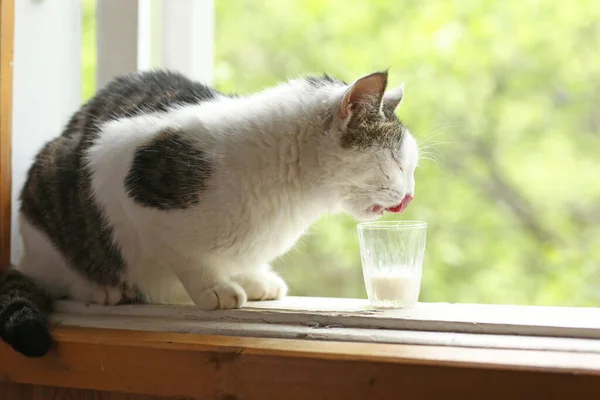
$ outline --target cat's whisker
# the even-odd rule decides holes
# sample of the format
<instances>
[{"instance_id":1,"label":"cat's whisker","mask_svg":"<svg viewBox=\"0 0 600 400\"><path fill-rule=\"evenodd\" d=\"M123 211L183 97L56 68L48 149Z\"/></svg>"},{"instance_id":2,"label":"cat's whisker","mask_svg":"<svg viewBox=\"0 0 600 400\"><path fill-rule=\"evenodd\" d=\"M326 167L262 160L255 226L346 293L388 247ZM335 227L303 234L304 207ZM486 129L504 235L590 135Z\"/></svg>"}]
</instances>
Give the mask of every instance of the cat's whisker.
<instances>
[{"instance_id":1,"label":"cat's whisker","mask_svg":"<svg viewBox=\"0 0 600 400\"><path fill-rule=\"evenodd\" d=\"M436 148L430 148L432 149L428 149L425 151L419 151L419 154L422 155L443 155L443 152L440 150Z\"/></svg>"},{"instance_id":2,"label":"cat's whisker","mask_svg":"<svg viewBox=\"0 0 600 400\"><path fill-rule=\"evenodd\" d=\"M440 161L436 159L424 157L425 158L420 158L419 162L423 160L424 161L430 161L437 165L440 165ZM418 166L421 166L421 164L418 164Z\"/></svg>"},{"instance_id":3,"label":"cat's whisker","mask_svg":"<svg viewBox=\"0 0 600 400\"><path fill-rule=\"evenodd\" d=\"M418 144L420 147L434 143L440 141L434 141L434 139L443 134L447 132L454 126L449 126L443 127L433 127L424 131L420 133L420 138L416 139ZM454 125L457 126L459 125L457 124Z\"/></svg>"},{"instance_id":4,"label":"cat's whisker","mask_svg":"<svg viewBox=\"0 0 600 400\"><path fill-rule=\"evenodd\" d=\"M425 143L432 140L449 131L451 129L448 127L436 127L434 128L430 128L425 130L421 132L419 136L420 136L417 140L418 143Z\"/></svg>"}]
</instances>

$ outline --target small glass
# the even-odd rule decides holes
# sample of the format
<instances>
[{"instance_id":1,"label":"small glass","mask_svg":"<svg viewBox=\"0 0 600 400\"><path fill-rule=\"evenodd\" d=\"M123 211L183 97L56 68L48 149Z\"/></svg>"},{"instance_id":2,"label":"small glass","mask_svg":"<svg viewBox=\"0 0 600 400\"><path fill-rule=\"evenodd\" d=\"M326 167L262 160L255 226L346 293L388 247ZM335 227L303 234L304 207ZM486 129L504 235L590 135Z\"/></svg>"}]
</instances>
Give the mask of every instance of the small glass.
<instances>
[{"instance_id":1,"label":"small glass","mask_svg":"<svg viewBox=\"0 0 600 400\"><path fill-rule=\"evenodd\" d=\"M358 232L364 279L368 298L373 306L379 308L407 308L415 306L419 297L422 275L422 266L426 242L427 223L419 221L377 221L358 224Z\"/></svg>"}]
</instances>

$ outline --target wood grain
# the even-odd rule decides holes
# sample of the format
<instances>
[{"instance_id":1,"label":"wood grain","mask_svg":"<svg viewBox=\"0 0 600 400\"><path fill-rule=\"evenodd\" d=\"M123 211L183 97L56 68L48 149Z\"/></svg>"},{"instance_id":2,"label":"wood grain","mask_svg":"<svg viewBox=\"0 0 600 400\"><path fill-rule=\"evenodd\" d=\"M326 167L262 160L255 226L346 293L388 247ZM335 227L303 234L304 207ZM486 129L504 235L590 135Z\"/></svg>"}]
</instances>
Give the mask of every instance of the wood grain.
<instances>
[{"instance_id":1,"label":"wood grain","mask_svg":"<svg viewBox=\"0 0 600 400\"><path fill-rule=\"evenodd\" d=\"M470 398L503 399L536 398L555 399L593 398L600 386L600 356L594 355L552 352L397 345L228 337L149 332L57 327L53 330L57 345L47 357L40 359L27 359L15 353L4 344L0 344L0 381L125 393L148 394L158 396L180 396L193 399L329 399L446 398Z\"/></svg>"},{"instance_id":2,"label":"wood grain","mask_svg":"<svg viewBox=\"0 0 600 400\"><path fill-rule=\"evenodd\" d=\"M10 263L11 209L11 147L12 125L12 73L14 26L14 0L0 0L0 268L8 267Z\"/></svg>"},{"instance_id":3,"label":"wood grain","mask_svg":"<svg viewBox=\"0 0 600 400\"><path fill-rule=\"evenodd\" d=\"M5 400L155 400L172 399L172 397L159 397L148 395L141 395L120 393L116 393L79 389L59 388L47 386L26 385L22 384L6 383L0 382L0 399Z\"/></svg>"}]
</instances>

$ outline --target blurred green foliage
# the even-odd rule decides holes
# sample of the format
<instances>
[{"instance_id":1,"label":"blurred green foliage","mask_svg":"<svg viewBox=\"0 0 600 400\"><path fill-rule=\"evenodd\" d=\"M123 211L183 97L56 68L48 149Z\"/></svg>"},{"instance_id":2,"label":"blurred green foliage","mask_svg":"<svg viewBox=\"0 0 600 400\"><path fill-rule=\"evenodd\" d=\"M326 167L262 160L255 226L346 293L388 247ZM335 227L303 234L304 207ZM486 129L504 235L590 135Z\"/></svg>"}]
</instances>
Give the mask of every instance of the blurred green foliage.
<instances>
[{"instance_id":1,"label":"blurred green foliage","mask_svg":"<svg viewBox=\"0 0 600 400\"><path fill-rule=\"evenodd\" d=\"M96 25L95 16L96 0L83 0L82 3L82 99L87 100L94 94L96 87L96 37Z\"/></svg>"},{"instance_id":2,"label":"blurred green foliage","mask_svg":"<svg viewBox=\"0 0 600 400\"><path fill-rule=\"evenodd\" d=\"M401 0L314 0L296 1L216 0L216 85L220 90L248 93L298 75L326 72L348 81L370 72L390 67L390 85L406 82L406 96L398 114L423 145L425 156L416 172L417 198L400 218L429 221L421 301L468 302L549 305L600 306L600 97L600 7L597 0L559 2L551 0L493 1ZM294 250L274 263L296 295L365 297L354 220L344 216L328 216L316 224ZM84 42L90 38L93 9L84 8ZM84 93L90 94L89 74L85 69L93 54L84 49Z\"/></svg>"}]
</instances>

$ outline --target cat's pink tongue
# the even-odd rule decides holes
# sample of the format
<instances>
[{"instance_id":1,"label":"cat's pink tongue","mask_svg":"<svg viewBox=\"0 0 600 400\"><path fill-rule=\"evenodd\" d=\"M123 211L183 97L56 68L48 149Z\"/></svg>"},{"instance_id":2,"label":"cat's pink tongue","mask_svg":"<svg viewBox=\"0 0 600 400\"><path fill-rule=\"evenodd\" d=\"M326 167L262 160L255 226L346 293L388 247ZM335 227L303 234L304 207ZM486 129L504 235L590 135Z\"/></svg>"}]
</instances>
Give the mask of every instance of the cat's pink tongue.
<instances>
[{"instance_id":1,"label":"cat's pink tongue","mask_svg":"<svg viewBox=\"0 0 600 400\"><path fill-rule=\"evenodd\" d=\"M406 195L401 202L401 203L396 206L392 207L386 209L386 211L393 213L400 213L404 212L413 198L413 196L407 195Z\"/></svg>"},{"instance_id":2,"label":"cat's pink tongue","mask_svg":"<svg viewBox=\"0 0 600 400\"><path fill-rule=\"evenodd\" d=\"M393 213L400 213L402 210L402 206L401 204L394 207L387 208L386 211Z\"/></svg>"}]
</instances>

